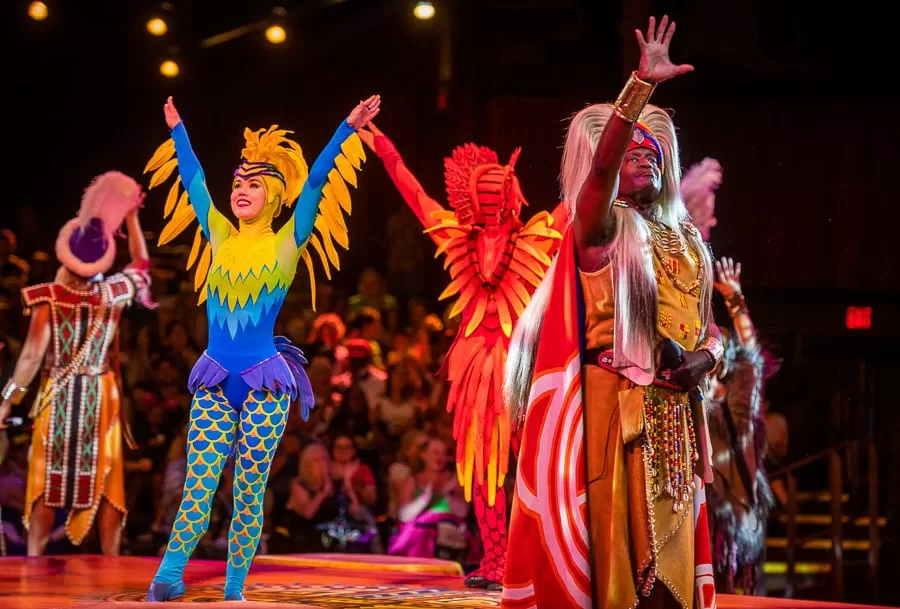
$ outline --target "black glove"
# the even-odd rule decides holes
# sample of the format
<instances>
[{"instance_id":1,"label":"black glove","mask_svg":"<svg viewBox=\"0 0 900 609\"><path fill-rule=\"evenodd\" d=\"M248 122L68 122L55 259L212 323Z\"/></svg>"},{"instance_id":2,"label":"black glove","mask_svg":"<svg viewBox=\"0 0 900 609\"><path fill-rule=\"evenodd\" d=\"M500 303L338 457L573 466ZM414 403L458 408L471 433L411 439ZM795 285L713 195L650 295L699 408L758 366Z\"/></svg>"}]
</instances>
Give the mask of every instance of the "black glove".
<instances>
[{"instance_id":1,"label":"black glove","mask_svg":"<svg viewBox=\"0 0 900 609\"><path fill-rule=\"evenodd\" d=\"M685 351L673 339L664 339L659 346L659 367L661 371L669 371L668 377L681 388L687 391L698 387L704 378L715 366L714 358L707 350Z\"/></svg>"}]
</instances>

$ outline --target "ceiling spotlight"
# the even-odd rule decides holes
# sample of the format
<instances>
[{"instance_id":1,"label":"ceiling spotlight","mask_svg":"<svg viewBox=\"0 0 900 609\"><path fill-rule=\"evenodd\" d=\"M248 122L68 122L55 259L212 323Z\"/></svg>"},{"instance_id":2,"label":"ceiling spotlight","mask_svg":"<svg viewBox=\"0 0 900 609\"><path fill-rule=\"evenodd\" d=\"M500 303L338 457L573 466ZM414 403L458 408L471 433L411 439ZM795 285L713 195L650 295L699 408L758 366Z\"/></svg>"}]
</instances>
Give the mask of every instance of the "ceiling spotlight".
<instances>
[{"instance_id":1,"label":"ceiling spotlight","mask_svg":"<svg viewBox=\"0 0 900 609\"><path fill-rule=\"evenodd\" d=\"M431 1L421 1L417 2L413 10L413 13L415 17L421 20L428 20L433 18L435 14L435 9Z\"/></svg>"},{"instance_id":2,"label":"ceiling spotlight","mask_svg":"<svg viewBox=\"0 0 900 609\"><path fill-rule=\"evenodd\" d=\"M171 60L164 60L160 65L159 70L162 75L169 78L173 78L177 76L180 70L178 65L175 61Z\"/></svg>"},{"instance_id":3,"label":"ceiling spotlight","mask_svg":"<svg viewBox=\"0 0 900 609\"><path fill-rule=\"evenodd\" d=\"M286 37L286 32L282 26L278 25L272 25L267 28L265 32L266 39L273 44L279 44L285 41Z\"/></svg>"},{"instance_id":4,"label":"ceiling spotlight","mask_svg":"<svg viewBox=\"0 0 900 609\"><path fill-rule=\"evenodd\" d=\"M48 15L48 8L45 3L37 1L31 3L28 8L28 15L33 19L38 21L46 19Z\"/></svg>"},{"instance_id":5,"label":"ceiling spotlight","mask_svg":"<svg viewBox=\"0 0 900 609\"><path fill-rule=\"evenodd\" d=\"M165 21L160 18L156 17L149 20L146 25L146 28L148 32L155 36L160 36L164 35L167 31L167 25Z\"/></svg>"}]
</instances>

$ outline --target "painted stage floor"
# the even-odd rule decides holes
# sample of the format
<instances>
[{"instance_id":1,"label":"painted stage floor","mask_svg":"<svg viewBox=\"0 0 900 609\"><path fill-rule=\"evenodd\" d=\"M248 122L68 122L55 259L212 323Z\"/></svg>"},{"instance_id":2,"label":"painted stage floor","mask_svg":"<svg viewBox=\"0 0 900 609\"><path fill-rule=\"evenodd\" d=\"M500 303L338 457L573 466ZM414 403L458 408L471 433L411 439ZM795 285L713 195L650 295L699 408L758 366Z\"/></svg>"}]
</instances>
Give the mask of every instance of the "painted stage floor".
<instances>
[{"instance_id":1,"label":"painted stage floor","mask_svg":"<svg viewBox=\"0 0 900 609\"><path fill-rule=\"evenodd\" d=\"M474 609L499 607L499 593L464 588L461 568L456 563L434 560L398 559L391 556L333 555L260 556L254 561L245 590L247 601L241 609L251 609L289 605L309 609L361 608L372 609ZM0 559L0 609L48 609L62 607L129 609L142 606L146 590L158 564L158 558L70 555L29 559L17 557ZM184 578L187 590L182 602L167 604L171 609L203 602L210 609L217 606L233 608L235 603L222 603L225 565L223 561L197 561L189 562ZM815 603L783 599L718 596L719 609L759 607L765 609L778 609L824 607L844 609L863 606Z\"/></svg>"}]
</instances>

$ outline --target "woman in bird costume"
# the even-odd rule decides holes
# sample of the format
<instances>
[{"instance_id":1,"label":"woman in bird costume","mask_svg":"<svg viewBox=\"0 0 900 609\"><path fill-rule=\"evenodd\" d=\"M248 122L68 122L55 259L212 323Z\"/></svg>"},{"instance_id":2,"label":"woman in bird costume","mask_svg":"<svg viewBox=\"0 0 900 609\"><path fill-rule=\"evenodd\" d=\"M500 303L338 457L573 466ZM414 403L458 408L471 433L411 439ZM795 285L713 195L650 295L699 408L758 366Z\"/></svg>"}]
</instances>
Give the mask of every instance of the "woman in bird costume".
<instances>
[{"instance_id":1,"label":"woman in bird costume","mask_svg":"<svg viewBox=\"0 0 900 609\"><path fill-rule=\"evenodd\" d=\"M228 457L235 454L234 513L230 528L224 600L243 600L243 586L261 535L264 493L271 461L285 427L290 403L299 398L304 420L314 402L301 351L283 337L273 337L274 324L301 258L307 266L314 291L313 258L307 246L311 244L330 278L330 265L340 269L335 243L348 248L345 214L351 211L348 184L356 185L355 171L360 169L365 156L356 132L380 112L380 96L373 96L353 109L309 170L299 145L286 137L292 132L276 129L244 132L246 144L232 183L231 208L239 223L235 227L213 204L202 169L192 149L186 130L170 97L165 106L165 115L172 137L157 150L144 172L154 171L149 188L159 186L178 168L180 174L168 193L164 214L171 218L159 237L160 246L178 236L197 218L198 224L187 268L197 265L194 284L207 306L209 345L191 372L188 385L194 396L189 420L187 474L182 501L164 557L147 593L147 601L174 600L185 593L181 573L208 525L211 500ZM293 207L293 214L278 232L271 225L284 207ZM179 184L186 189L179 197Z\"/></svg>"},{"instance_id":2,"label":"woman in bird costume","mask_svg":"<svg viewBox=\"0 0 900 609\"><path fill-rule=\"evenodd\" d=\"M509 418L501 396L504 365L514 323L525 308L559 246L561 235L554 227L565 224L566 207L560 203L552 215L541 211L523 223L519 216L524 200L514 168L521 149L515 150L507 164L500 165L495 151L470 143L456 148L450 158L445 159L445 178L450 210L428 196L387 137L371 123L359 136L379 156L398 190L437 246L436 257L445 254L444 268L449 270L451 281L439 299L458 297L450 313L451 317L461 314L461 327L447 356L450 390L447 409L454 413L457 473L467 501L473 501L485 552L479 568L466 579L467 586L500 589L505 565L507 536L507 498L503 487L511 447L515 453L516 441L511 435Z\"/></svg>"}]
</instances>

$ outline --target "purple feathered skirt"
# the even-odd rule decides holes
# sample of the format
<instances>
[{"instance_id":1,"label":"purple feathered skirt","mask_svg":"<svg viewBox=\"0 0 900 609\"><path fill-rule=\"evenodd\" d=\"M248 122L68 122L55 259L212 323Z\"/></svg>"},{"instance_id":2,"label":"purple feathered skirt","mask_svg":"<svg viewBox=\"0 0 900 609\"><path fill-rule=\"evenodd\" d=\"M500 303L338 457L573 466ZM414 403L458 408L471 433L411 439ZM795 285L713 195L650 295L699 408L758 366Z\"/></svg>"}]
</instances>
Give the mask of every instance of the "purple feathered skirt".
<instances>
[{"instance_id":1,"label":"purple feathered skirt","mask_svg":"<svg viewBox=\"0 0 900 609\"><path fill-rule=\"evenodd\" d=\"M303 366L308 363L301 350L284 337L278 336L273 339L277 353L241 371L240 376L251 390L266 390L276 393L286 393L292 401L299 401L303 420L307 420L310 410L314 405L314 398L310 382ZM229 377L229 371L205 351L192 369L188 382L189 389L193 394L201 387L211 388L222 384Z\"/></svg>"}]
</instances>

